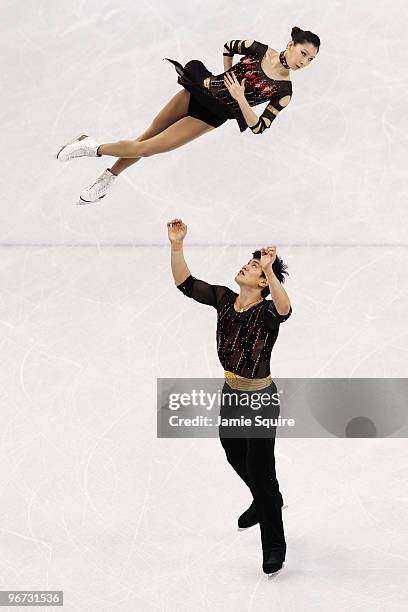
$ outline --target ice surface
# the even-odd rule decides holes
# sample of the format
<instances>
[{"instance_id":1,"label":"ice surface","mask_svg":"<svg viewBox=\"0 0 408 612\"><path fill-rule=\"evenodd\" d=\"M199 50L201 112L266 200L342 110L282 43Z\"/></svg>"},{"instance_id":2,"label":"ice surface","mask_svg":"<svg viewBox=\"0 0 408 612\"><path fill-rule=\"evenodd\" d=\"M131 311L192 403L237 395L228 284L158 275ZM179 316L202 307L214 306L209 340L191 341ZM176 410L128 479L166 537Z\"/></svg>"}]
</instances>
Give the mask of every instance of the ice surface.
<instances>
[{"instance_id":1,"label":"ice surface","mask_svg":"<svg viewBox=\"0 0 408 612\"><path fill-rule=\"evenodd\" d=\"M235 520L251 501L247 490L230 468L218 440L161 440L156 439L156 377L221 376L215 349L215 310L189 300L175 289L171 274L166 222L180 216L188 225L185 256L193 275L235 289L234 276L254 249L274 242L290 269L286 285L294 315L283 325L272 358L272 376L406 377L408 344L406 279L408 274L406 137L407 131L407 5L403 2L242 2L65 0L60 2L3 0L1 15L1 147L0 270L1 532L0 589L64 589L66 611L315 611L406 610L408 557L406 440L282 439L276 443L277 472L288 509L284 513L288 552L285 570L270 583L262 573L259 528L238 534ZM79 193L114 161L110 158L74 160L64 165L51 158L64 142L83 131L105 142L139 136L179 88L173 68L161 58L200 59L215 73L221 72L223 43L231 38L252 38L283 49L295 24L320 35L322 48L312 67L293 75L293 101L260 137L240 130L233 121L174 151L144 159L122 174L110 195L96 205L75 206Z\"/></svg>"}]
</instances>

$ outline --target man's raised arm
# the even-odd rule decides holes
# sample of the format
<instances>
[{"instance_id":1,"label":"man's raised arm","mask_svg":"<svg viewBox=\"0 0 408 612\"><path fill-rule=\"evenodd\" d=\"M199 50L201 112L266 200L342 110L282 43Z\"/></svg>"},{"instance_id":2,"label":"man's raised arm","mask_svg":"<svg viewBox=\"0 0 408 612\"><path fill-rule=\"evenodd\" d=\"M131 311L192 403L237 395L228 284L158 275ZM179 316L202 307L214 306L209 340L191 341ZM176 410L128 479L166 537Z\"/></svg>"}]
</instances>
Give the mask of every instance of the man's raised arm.
<instances>
[{"instance_id":1,"label":"man's raised arm","mask_svg":"<svg viewBox=\"0 0 408 612\"><path fill-rule=\"evenodd\" d=\"M223 286L213 285L192 276L190 271L185 261L183 253L183 241L187 232L187 226L183 223L181 219L174 219L167 223L169 239L171 243L171 266L175 284L182 293L200 303L210 305L216 308L219 301L225 294L228 288Z\"/></svg>"},{"instance_id":2,"label":"man's raised arm","mask_svg":"<svg viewBox=\"0 0 408 612\"><path fill-rule=\"evenodd\" d=\"M171 267L175 284L177 286L187 279L191 274L184 258L183 249L183 241L187 232L187 226L183 223L181 219L174 219L167 223L168 231L168 236L171 243Z\"/></svg>"}]
</instances>

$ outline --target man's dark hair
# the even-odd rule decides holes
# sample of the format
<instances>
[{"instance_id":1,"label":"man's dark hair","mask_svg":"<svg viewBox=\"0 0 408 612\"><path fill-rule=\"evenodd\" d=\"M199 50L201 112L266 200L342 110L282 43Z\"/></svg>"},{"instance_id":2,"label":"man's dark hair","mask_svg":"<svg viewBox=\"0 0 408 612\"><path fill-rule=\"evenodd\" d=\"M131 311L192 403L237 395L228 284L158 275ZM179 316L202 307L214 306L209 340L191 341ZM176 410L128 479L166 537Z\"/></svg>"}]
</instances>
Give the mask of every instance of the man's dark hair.
<instances>
[{"instance_id":1,"label":"man's dark hair","mask_svg":"<svg viewBox=\"0 0 408 612\"><path fill-rule=\"evenodd\" d=\"M287 271L287 264L284 263L283 260L276 256L275 260L272 265L272 269L275 275L278 279L280 283L284 283L285 279L284 275L290 275ZM261 250L257 250L252 253L252 259L260 260L261 256ZM266 287L261 290L262 297L268 296L270 292L268 284ZM261 277L267 278L262 270Z\"/></svg>"}]
</instances>

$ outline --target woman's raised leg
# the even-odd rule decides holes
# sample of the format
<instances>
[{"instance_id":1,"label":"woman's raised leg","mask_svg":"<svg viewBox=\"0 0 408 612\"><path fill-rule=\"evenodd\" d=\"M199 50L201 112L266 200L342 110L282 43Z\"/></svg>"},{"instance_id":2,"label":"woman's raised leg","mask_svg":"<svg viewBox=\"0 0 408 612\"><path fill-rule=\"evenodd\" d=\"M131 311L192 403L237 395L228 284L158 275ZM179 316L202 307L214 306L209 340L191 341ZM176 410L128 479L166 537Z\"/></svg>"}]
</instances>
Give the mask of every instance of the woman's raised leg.
<instances>
[{"instance_id":1,"label":"woman's raised leg","mask_svg":"<svg viewBox=\"0 0 408 612\"><path fill-rule=\"evenodd\" d=\"M98 155L106 155L125 158L148 157L173 150L193 140L207 132L216 128L199 119L189 116L182 118L157 135L144 141L130 140L123 140L112 143L101 144L98 149Z\"/></svg>"},{"instance_id":2,"label":"woman's raised leg","mask_svg":"<svg viewBox=\"0 0 408 612\"><path fill-rule=\"evenodd\" d=\"M106 169L96 181L82 191L78 203L98 201L105 197L117 179L117 175L144 157L172 150L186 143L215 128L205 122L187 115L190 97L190 93L184 89L177 93L154 119L146 131L134 140L122 141L115 143L99 146L99 154L111 155L119 158L110 169ZM130 147L132 154L128 155ZM109 151L104 150L105 146Z\"/></svg>"},{"instance_id":3,"label":"woman's raised leg","mask_svg":"<svg viewBox=\"0 0 408 612\"><path fill-rule=\"evenodd\" d=\"M154 118L149 127L138 137L135 140L139 142L146 140L155 136L183 117L187 116L190 97L190 93L186 90L182 89L164 106ZM111 168L113 174L118 175L126 169L141 159L141 156L133 158L119 158Z\"/></svg>"}]
</instances>

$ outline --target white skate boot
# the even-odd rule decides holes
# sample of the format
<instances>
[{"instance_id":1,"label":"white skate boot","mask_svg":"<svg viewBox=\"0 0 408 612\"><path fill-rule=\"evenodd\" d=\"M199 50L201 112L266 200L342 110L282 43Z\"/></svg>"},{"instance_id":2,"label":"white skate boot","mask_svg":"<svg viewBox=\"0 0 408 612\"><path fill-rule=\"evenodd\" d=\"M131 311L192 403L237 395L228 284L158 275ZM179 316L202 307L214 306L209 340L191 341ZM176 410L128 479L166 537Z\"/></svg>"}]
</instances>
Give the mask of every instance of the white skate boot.
<instances>
[{"instance_id":1,"label":"white skate boot","mask_svg":"<svg viewBox=\"0 0 408 612\"><path fill-rule=\"evenodd\" d=\"M112 173L109 169L106 169L98 179L92 184L81 192L79 202L78 200L77 204L85 204L97 201L102 199L107 193L112 186L114 182L118 177Z\"/></svg>"},{"instance_id":2,"label":"white skate boot","mask_svg":"<svg viewBox=\"0 0 408 612\"><path fill-rule=\"evenodd\" d=\"M83 156L98 157L97 150L101 143L98 143L89 136L82 135L65 144L58 152L56 156L59 161L67 161L74 158Z\"/></svg>"}]
</instances>

